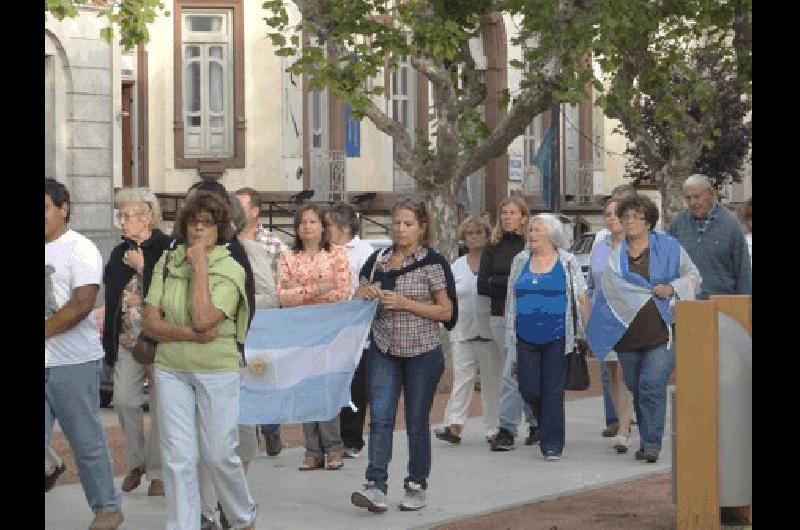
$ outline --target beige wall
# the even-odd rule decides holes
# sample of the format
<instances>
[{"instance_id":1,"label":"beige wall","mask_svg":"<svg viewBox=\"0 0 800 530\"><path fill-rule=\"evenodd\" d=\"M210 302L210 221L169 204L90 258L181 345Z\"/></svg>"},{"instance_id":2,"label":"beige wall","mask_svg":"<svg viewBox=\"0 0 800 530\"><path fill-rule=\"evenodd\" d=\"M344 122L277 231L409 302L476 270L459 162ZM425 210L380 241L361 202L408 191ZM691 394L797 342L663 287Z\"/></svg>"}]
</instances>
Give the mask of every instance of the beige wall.
<instances>
[{"instance_id":1,"label":"beige wall","mask_svg":"<svg viewBox=\"0 0 800 530\"><path fill-rule=\"evenodd\" d=\"M245 0L244 5L244 36L245 48L244 69L247 129L246 136L246 167L241 169L228 169L220 181L230 190L248 185L261 190L286 190L286 180L280 175L281 147L280 135L281 109L281 61L272 52L272 46L266 34L267 27L264 20L260 0ZM151 28L151 41L148 45L149 93L149 175L152 188L156 191L171 192L183 192L198 178L196 170L179 170L174 168L173 115L173 30L174 18L170 17L157 17ZM168 10L173 11L173 2L166 2Z\"/></svg>"},{"instance_id":2,"label":"beige wall","mask_svg":"<svg viewBox=\"0 0 800 530\"><path fill-rule=\"evenodd\" d=\"M268 191L293 191L301 188L302 181L295 178L296 166L303 163L296 156L297 145L282 147L281 135L289 134L286 120L282 118L284 104L283 69L286 63L273 53L260 0L244 0L245 80L245 107L247 123L246 142L246 167L242 169L229 169L223 175L221 182L230 190L245 186ZM163 192L183 192L198 179L197 170L180 170L174 168L173 111L173 17L157 17L151 28L151 41L148 45L149 73L149 160L150 182L153 190ZM347 158L347 190L392 190L391 142L387 136L377 131L370 121L364 118L361 125L361 158ZM298 127L302 128L302 102L295 96L293 110ZM295 20L300 16L290 7L290 19ZM166 9L173 11L173 2L169 1ZM380 98L379 104L385 107L385 100ZM381 76L375 83L382 83Z\"/></svg>"}]
</instances>

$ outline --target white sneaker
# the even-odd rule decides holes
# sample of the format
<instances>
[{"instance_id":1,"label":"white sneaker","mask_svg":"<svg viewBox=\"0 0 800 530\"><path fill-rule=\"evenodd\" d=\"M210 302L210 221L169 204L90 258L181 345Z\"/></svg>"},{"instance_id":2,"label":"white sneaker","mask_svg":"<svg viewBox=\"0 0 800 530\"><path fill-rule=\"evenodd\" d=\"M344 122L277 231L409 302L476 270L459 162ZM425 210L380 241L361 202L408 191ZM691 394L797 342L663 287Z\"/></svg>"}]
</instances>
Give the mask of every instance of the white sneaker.
<instances>
[{"instance_id":1,"label":"white sneaker","mask_svg":"<svg viewBox=\"0 0 800 530\"><path fill-rule=\"evenodd\" d=\"M618 435L614 437L612 446L618 454L622 454L627 453L630 442L630 436Z\"/></svg>"},{"instance_id":2,"label":"white sneaker","mask_svg":"<svg viewBox=\"0 0 800 530\"><path fill-rule=\"evenodd\" d=\"M369 482L363 485L362 491L356 491L351 494L351 503L357 507L366 508L371 512L376 513L382 513L388 510L385 495L373 482Z\"/></svg>"},{"instance_id":3,"label":"white sneaker","mask_svg":"<svg viewBox=\"0 0 800 530\"><path fill-rule=\"evenodd\" d=\"M547 451L543 456L545 461L553 462L558 461L561 459L561 455L558 454L553 451Z\"/></svg>"},{"instance_id":4,"label":"white sneaker","mask_svg":"<svg viewBox=\"0 0 800 530\"><path fill-rule=\"evenodd\" d=\"M405 493L404 499L399 503L399 509L403 511L415 511L423 508L427 505L426 496L426 492L419 484L409 481L404 485Z\"/></svg>"},{"instance_id":5,"label":"white sneaker","mask_svg":"<svg viewBox=\"0 0 800 530\"><path fill-rule=\"evenodd\" d=\"M361 450L357 449L354 447L345 447L343 453L344 458L357 458L361 455Z\"/></svg>"}]
</instances>

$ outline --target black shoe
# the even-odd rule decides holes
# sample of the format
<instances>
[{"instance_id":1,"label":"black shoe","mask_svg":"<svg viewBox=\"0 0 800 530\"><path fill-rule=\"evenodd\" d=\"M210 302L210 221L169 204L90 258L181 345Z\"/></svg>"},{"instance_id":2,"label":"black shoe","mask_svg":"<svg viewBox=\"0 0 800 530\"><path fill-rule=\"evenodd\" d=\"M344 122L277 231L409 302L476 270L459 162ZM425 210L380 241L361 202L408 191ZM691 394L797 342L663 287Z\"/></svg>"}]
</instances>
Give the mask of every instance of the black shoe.
<instances>
[{"instance_id":1,"label":"black shoe","mask_svg":"<svg viewBox=\"0 0 800 530\"><path fill-rule=\"evenodd\" d=\"M201 530L218 530L218 527L216 523L213 519L210 519L201 514L201 527L200 525Z\"/></svg>"},{"instance_id":2,"label":"black shoe","mask_svg":"<svg viewBox=\"0 0 800 530\"><path fill-rule=\"evenodd\" d=\"M60 465L56 466L53 472L49 475L45 475L45 492L50 491L54 486L59 477L66 471L66 464L62 461Z\"/></svg>"},{"instance_id":3,"label":"black shoe","mask_svg":"<svg viewBox=\"0 0 800 530\"><path fill-rule=\"evenodd\" d=\"M540 441L540 437L539 428L534 426L529 426L529 434L526 438L524 444L528 446L534 445Z\"/></svg>"},{"instance_id":4,"label":"black shoe","mask_svg":"<svg viewBox=\"0 0 800 530\"><path fill-rule=\"evenodd\" d=\"M434 434L438 439L449 442L453 444L460 444L461 440L461 436L454 434L448 425L443 430L437 429L434 430Z\"/></svg>"},{"instance_id":5,"label":"black shoe","mask_svg":"<svg viewBox=\"0 0 800 530\"><path fill-rule=\"evenodd\" d=\"M640 449L635 452L635 460L644 460L648 463L653 463L657 462L659 455L659 451L647 451Z\"/></svg>"},{"instance_id":6,"label":"black shoe","mask_svg":"<svg viewBox=\"0 0 800 530\"><path fill-rule=\"evenodd\" d=\"M229 530L231 527L227 519L220 503L218 503L218 507L220 515L219 520L220 518L220 524L223 530Z\"/></svg>"},{"instance_id":7,"label":"black shoe","mask_svg":"<svg viewBox=\"0 0 800 530\"><path fill-rule=\"evenodd\" d=\"M605 428L602 432L602 437L613 437L617 435L619 428L619 422L613 422Z\"/></svg>"},{"instance_id":8,"label":"black shoe","mask_svg":"<svg viewBox=\"0 0 800 530\"><path fill-rule=\"evenodd\" d=\"M514 436L507 430L503 428L500 428L497 434L494 438L491 443L491 451L497 452L498 451L508 451L514 449Z\"/></svg>"},{"instance_id":9,"label":"black shoe","mask_svg":"<svg viewBox=\"0 0 800 530\"><path fill-rule=\"evenodd\" d=\"M277 433L266 436L266 451L269 456L276 456L280 454L282 449L282 442L281 437L279 432Z\"/></svg>"}]
</instances>

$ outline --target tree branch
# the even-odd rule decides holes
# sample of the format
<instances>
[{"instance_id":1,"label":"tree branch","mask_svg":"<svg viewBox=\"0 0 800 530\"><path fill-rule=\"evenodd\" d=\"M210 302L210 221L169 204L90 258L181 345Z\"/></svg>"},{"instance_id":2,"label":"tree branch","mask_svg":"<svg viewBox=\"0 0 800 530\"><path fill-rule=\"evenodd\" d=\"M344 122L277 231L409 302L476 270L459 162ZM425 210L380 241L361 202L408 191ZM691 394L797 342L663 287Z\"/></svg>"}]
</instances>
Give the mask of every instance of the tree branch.
<instances>
[{"instance_id":1,"label":"tree branch","mask_svg":"<svg viewBox=\"0 0 800 530\"><path fill-rule=\"evenodd\" d=\"M390 117L378 108L371 99L364 106L364 114L379 130L392 138L394 142L395 160L402 169L412 176L416 175L421 171L421 166L417 160L413 150L413 143L407 131L403 125Z\"/></svg>"},{"instance_id":2,"label":"tree branch","mask_svg":"<svg viewBox=\"0 0 800 530\"><path fill-rule=\"evenodd\" d=\"M487 138L478 145L459 162L456 167L456 175L463 177L472 173L484 165L493 158L502 155L513 139L520 135L535 116L550 109L554 102L553 92L555 88L550 81L545 81L536 86L529 87L524 90L505 116Z\"/></svg>"}]
</instances>

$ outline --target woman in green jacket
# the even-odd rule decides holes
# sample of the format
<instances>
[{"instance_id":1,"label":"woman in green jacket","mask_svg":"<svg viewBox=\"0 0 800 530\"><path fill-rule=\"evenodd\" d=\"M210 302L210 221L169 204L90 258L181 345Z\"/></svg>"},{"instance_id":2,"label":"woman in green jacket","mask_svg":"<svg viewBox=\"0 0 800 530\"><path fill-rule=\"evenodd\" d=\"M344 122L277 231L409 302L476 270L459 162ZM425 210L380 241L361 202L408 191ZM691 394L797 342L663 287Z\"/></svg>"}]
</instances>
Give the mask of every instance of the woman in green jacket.
<instances>
[{"instance_id":1,"label":"woman in green jacket","mask_svg":"<svg viewBox=\"0 0 800 530\"><path fill-rule=\"evenodd\" d=\"M207 192L197 192L185 206L177 221L177 234L186 242L163 256L156 265L145 305L144 332L159 342L155 360L155 381L161 393L157 409L167 505L166 530L196 528L201 518L197 474L197 462L201 458L212 474L220 502L229 522L236 528L255 529L256 506L250 494L240 460L235 451L238 441L239 395L240 380L237 341L243 342L247 332L249 311L244 287L245 271L231 256L224 243L232 237L232 227L228 207L218 196Z\"/></svg>"}]
</instances>

